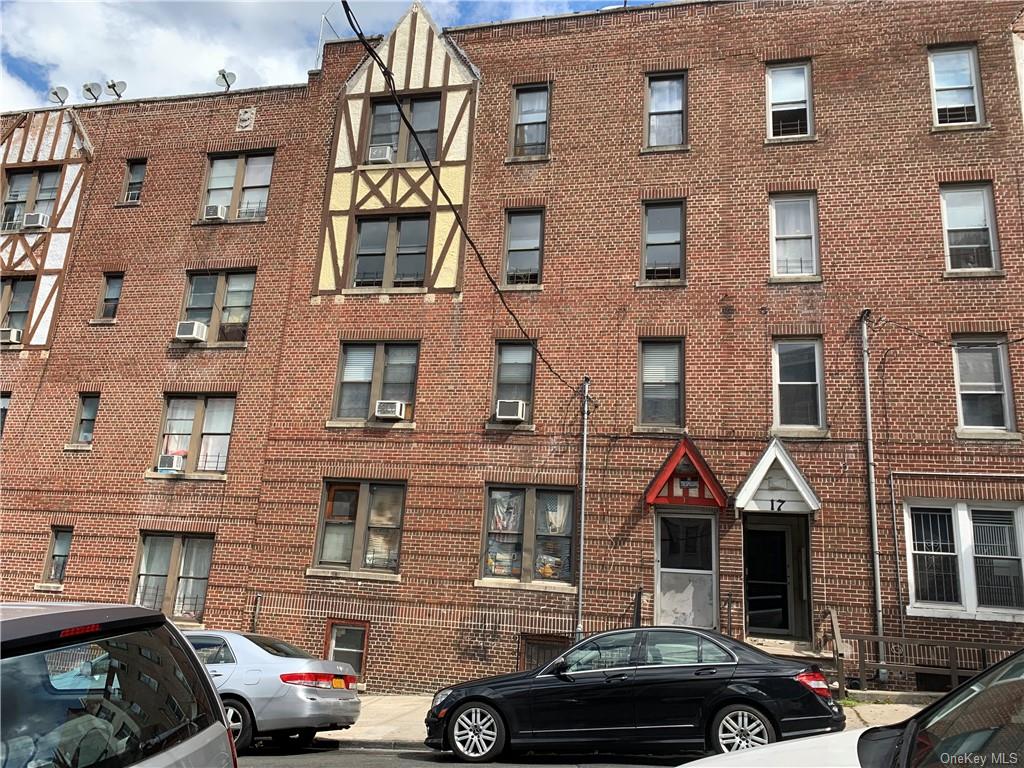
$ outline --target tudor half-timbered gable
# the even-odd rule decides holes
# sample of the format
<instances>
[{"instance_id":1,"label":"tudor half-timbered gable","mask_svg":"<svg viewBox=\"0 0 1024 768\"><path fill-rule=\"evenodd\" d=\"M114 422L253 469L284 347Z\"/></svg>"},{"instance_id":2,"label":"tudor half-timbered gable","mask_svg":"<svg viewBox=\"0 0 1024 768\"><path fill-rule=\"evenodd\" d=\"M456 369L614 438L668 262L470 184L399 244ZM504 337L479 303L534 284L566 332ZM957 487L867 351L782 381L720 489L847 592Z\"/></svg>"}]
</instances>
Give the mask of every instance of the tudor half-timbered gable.
<instances>
[{"instance_id":1,"label":"tudor half-timbered gable","mask_svg":"<svg viewBox=\"0 0 1024 768\"><path fill-rule=\"evenodd\" d=\"M415 3L387 38L377 45L377 53L390 69L405 112L424 146L421 151L404 125L378 66L367 58L354 70L339 98L334 149L322 243L322 260L317 289L322 293L457 291L461 286L463 242L455 222L455 211L465 217L477 76L465 57L438 29L424 8ZM441 195L426 164L434 165L453 206Z\"/></svg>"}]
</instances>

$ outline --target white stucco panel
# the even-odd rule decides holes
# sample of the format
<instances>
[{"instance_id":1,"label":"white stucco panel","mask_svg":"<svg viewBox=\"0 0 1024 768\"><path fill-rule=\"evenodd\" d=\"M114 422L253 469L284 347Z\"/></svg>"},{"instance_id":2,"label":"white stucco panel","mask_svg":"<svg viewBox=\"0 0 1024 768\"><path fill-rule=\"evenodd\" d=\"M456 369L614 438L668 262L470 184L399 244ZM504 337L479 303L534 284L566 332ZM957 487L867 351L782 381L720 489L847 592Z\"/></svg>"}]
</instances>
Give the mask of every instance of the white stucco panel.
<instances>
[{"instance_id":1,"label":"white stucco panel","mask_svg":"<svg viewBox=\"0 0 1024 768\"><path fill-rule=\"evenodd\" d=\"M24 150L23 148L22 160L26 162L31 161L38 143L37 139L38 137L40 114L32 114L24 125L25 129Z\"/></svg>"},{"instance_id":2,"label":"white stucco panel","mask_svg":"<svg viewBox=\"0 0 1024 768\"><path fill-rule=\"evenodd\" d=\"M401 88L404 83L408 64L411 26L413 14L409 13L405 16L393 32L390 42L394 47L395 52L391 66L397 86Z\"/></svg>"},{"instance_id":3,"label":"white stucco panel","mask_svg":"<svg viewBox=\"0 0 1024 768\"><path fill-rule=\"evenodd\" d=\"M470 97L468 92L449 93L446 105L444 120L444 129L442 133L442 141L447 141L454 131L454 135L447 155L444 159L448 161L464 161L467 156L469 140L469 116L468 109L456 126L455 122L464 103Z\"/></svg>"},{"instance_id":4,"label":"white stucco panel","mask_svg":"<svg viewBox=\"0 0 1024 768\"><path fill-rule=\"evenodd\" d=\"M56 233L51 236L46 253L45 266L46 269L59 269L63 268L66 256L70 238L70 233Z\"/></svg>"},{"instance_id":5,"label":"white stucco panel","mask_svg":"<svg viewBox=\"0 0 1024 768\"><path fill-rule=\"evenodd\" d=\"M29 323L34 322L34 318L38 316L39 308L45 305L46 307L32 336L30 343L34 345L45 344L47 340L56 302L56 296L47 305L47 300L56 290L57 275L44 275L40 280L36 300Z\"/></svg>"},{"instance_id":6,"label":"white stucco panel","mask_svg":"<svg viewBox=\"0 0 1024 768\"><path fill-rule=\"evenodd\" d=\"M427 74L430 62L427 58L427 45L430 29L425 17L420 16L417 21L411 67L410 88L416 89L427 87Z\"/></svg>"},{"instance_id":7,"label":"white stucco panel","mask_svg":"<svg viewBox=\"0 0 1024 768\"><path fill-rule=\"evenodd\" d=\"M56 135L57 126L61 123L61 112L54 112L52 113L44 113L46 122L42 139L40 143L39 159L49 159L52 155L53 146Z\"/></svg>"},{"instance_id":8,"label":"white stucco panel","mask_svg":"<svg viewBox=\"0 0 1024 768\"><path fill-rule=\"evenodd\" d=\"M69 114L62 112L62 121L60 134L57 141L57 146L54 156L57 158L67 158L69 154L69 148L71 139L75 132L74 123Z\"/></svg>"},{"instance_id":9,"label":"white stucco panel","mask_svg":"<svg viewBox=\"0 0 1024 768\"><path fill-rule=\"evenodd\" d=\"M64 205L64 200L68 200L57 226L60 228L69 228L73 226L76 211L81 189L81 185L74 186L73 191L69 191L74 180L81 171L82 165L77 164L68 166L68 171L66 175L60 199L58 201L58 205Z\"/></svg>"}]
</instances>

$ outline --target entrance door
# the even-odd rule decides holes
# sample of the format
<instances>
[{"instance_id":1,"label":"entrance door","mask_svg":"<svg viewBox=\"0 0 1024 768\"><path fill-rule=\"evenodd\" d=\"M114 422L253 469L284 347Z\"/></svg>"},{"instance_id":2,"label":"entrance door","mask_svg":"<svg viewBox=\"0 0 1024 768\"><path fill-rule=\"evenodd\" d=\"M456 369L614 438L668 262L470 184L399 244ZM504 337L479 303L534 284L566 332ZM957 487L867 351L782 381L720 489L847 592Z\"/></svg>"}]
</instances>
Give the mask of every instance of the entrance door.
<instances>
[{"instance_id":1,"label":"entrance door","mask_svg":"<svg viewBox=\"0 0 1024 768\"><path fill-rule=\"evenodd\" d=\"M670 513L660 515L657 528L656 589L656 617L658 625L673 625L712 628L717 627L717 580L715 564L717 517L713 514L680 514Z\"/></svg>"},{"instance_id":2,"label":"entrance door","mask_svg":"<svg viewBox=\"0 0 1024 768\"><path fill-rule=\"evenodd\" d=\"M758 635L767 635L806 640L809 627L807 520L802 516L748 515L744 525L745 590L748 633Z\"/></svg>"}]
</instances>

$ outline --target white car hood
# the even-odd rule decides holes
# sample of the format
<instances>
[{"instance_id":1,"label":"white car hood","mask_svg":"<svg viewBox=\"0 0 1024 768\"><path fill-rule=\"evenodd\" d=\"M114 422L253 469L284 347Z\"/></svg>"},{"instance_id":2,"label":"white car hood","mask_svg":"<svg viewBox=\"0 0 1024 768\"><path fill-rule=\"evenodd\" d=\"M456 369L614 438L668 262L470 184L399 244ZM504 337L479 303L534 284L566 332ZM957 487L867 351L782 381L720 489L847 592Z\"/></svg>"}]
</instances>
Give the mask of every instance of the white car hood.
<instances>
[{"instance_id":1,"label":"white car hood","mask_svg":"<svg viewBox=\"0 0 1024 768\"><path fill-rule=\"evenodd\" d=\"M857 755L857 742L866 729L857 729L781 742L766 746L703 758L686 764L686 768L694 766L713 768L823 768L862 768Z\"/></svg>"}]
</instances>

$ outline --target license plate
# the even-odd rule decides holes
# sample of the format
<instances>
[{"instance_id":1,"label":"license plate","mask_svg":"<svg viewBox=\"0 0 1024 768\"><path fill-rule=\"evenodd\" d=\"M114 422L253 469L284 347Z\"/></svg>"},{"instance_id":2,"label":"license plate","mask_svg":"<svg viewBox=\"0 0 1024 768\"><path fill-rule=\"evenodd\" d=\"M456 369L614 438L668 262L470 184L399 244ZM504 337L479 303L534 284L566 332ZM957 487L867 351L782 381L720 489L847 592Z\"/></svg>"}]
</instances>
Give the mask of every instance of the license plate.
<instances>
[{"instance_id":1,"label":"license plate","mask_svg":"<svg viewBox=\"0 0 1024 768\"><path fill-rule=\"evenodd\" d=\"M332 687L336 689L341 689L345 688L345 682L343 678L339 678L335 677L332 682Z\"/></svg>"}]
</instances>

